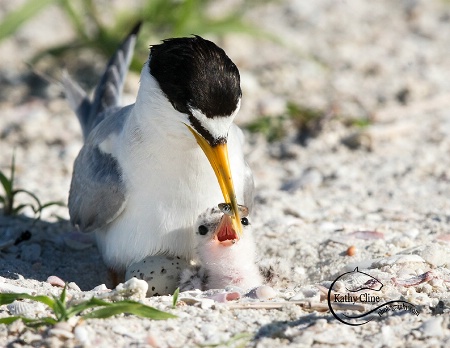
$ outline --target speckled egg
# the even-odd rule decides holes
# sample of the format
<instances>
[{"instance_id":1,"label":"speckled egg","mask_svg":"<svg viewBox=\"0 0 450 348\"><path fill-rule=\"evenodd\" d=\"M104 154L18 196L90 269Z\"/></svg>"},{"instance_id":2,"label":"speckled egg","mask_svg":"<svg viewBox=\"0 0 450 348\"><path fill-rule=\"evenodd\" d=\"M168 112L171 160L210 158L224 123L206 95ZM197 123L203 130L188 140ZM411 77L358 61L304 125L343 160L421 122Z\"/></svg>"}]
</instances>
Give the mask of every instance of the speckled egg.
<instances>
[{"instance_id":1,"label":"speckled egg","mask_svg":"<svg viewBox=\"0 0 450 348\"><path fill-rule=\"evenodd\" d=\"M178 257L173 257L161 255L156 256L150 256L128 267L126 271L126 281L134 277L145 280L149 285L147 293L147 297L153 296L174 294L173 293L178 286L180 272L189 266L189 262Z\"/></svg>"}]
</instances>

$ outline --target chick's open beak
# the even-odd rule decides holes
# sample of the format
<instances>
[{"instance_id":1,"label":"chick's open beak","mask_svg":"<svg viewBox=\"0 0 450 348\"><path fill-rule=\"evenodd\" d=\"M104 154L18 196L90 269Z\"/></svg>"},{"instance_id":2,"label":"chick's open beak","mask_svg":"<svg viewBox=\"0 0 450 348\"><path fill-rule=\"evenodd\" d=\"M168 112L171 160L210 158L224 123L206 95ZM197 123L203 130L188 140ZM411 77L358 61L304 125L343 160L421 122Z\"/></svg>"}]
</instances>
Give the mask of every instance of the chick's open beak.
<instances>
[{"instance_id":1,"label":"chick's open beak","mask_svg":"<svg viewBox=\"0 0 450 348\"><path fill-rule=\"evenodd\" d=\"M189 126L188 127L194 136L198 144L202 149L209 161L215 173L224 198L225 202L231 204L233 214L231 220L233 228L237 233L238 236L241 236L243 232L239 214L238 206L229 163L227 144L219 144L212 146L199 134Z\"/></svg>"}]
</instances>

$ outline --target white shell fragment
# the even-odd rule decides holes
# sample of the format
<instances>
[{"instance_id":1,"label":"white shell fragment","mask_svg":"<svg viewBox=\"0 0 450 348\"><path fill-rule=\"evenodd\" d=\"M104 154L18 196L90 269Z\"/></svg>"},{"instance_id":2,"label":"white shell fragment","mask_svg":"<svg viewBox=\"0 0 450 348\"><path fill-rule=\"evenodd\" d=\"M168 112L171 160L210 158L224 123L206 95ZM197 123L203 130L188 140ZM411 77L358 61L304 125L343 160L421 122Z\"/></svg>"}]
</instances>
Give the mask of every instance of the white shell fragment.
<instances>
[{"instance_id":1,"label":"white shell fragment","mask_svg":"<svg viewBox=\"0 0 450 348\"><path fill-rule=\"evenodd\" d=\"M411 263L425 263L424 259L418 255L412 255L414 254L408 255L399 254L386 258L382 258L375 261L372 265L372 267L380 267L388 265L398 264Z\"/></svg>"},{"instance_id":2,"label":"white shell fragment","mask_svg":"<svg viewBox=\"0 0 450 348\"><path fill-rule=\"evenodd\" d=\"M431 270L420 275L406 279L391 278L394 283L394 284L406 287L408 287L420 284L431 280L435 277Z\"/></svg>"},{"instance_id":3,"label":"white shell fragment","mask_svg":"<svg viewBox=\"0 0 450 348\"><path fill-rule=\"evenodd\" d=\"M31 289L14 285L12 284L0 282L0 293L21 293L34 294L37 292L33 289Z\"/></svg>"},{"instance_id":4,"label":"white shell fragment","mask_svg":"<svg viewBox=\"0 0 450 348\"><path fill-rule=\"evenodd\" d=\"M97 286L92 289L92 291L102 292L103 291L109 291L108 287L104 284L101 284Z\"/></svg>"},{"instance_id":5,"label":"white shell fragment","mask_svg":"<svg viewBox=\"0 0 450 348\"><path fill-rule=\"evenodd\" d=\"M444 245L436 243L434 243L424 249L420 254L426 262L434 266L446 266L444 265L450 266L450 248Z\"/></svg>"},{"instance_id":6,"label":"white shell fragment","mask_svg":"<svg viewBox=\"0 0 450 348\"><path fill-rule=\"evenodd\" d=\"M40 303L33 303L21 301L15 301L7 305L8 312L12 315L19 315L31 318L31 317L35 317L37 313L42 313L46 310L45 309L44 305Z\"/></svg>"},{"instance_id":7,"label":"white shell fragment","mask_svg":"<svg viewBox=\"0 0 450 348\"><path fill-rule=\"evenodd\" d=\"M424 337L442 337L444 334L442 325L443 319L442 317L437 317L429 319L422 324L419 329L422 333Z\"/></svg>"},{"instance_id":8,"label":"white shell fragment","mask_svg":"<svg viewBox=\"0 0 450 348\"><path fill-rule=\"evenodd\" d=\"M128 280L134 277L146 281L148 286L147 296L167 295L172 294L178 286L178 282L181 271L189 265L187 261L177 257L173 257L160 255L158 256L150 256L137 263L133 264L127 268L125 279Z\"/></svg>"},{"instance_id":9,"label":"white shell fragment","mask_svg":"<svg viewBox=\"0 0 450 348\"><path fill-rule=\"evenodd\" d=\"M274 298L277 294L275 290L271 287L266 285L262 285L255 289L255 293L258 299L262 300L266 300Z\"/></svg>"},{"instance_id":10,"label":"white shell fragment","mask_svg":"<svg viewBox=\"0 0 450 348\"><path fill-rule=\"evenodd\" d=\"M131 298L144 299L148 291L148 285L146 281L139 279L133 277L124 283L119 284L113 291L109 294L113 300L121 300L125 298Z\"/></svg>"}]
</instances>

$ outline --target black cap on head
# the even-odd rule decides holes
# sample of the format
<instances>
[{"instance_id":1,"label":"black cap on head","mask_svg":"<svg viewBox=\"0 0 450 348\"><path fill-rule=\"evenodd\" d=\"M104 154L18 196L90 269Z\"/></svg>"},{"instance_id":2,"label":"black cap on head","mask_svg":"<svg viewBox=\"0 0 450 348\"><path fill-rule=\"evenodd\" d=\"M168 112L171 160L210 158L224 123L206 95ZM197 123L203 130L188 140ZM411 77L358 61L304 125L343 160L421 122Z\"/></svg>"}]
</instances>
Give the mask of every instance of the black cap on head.
<instances>
[{"instance_id":1,"label":"black cap on head","mask_svg":"<svg viewBox=\"0 0 450 348\"><path fill-rule=\"evenodd\" d=\"M176 38L164 40L162 44L152 46L150 52L150 62L149 66L150 72L158 82L162 90L177 111L191 115L189 108L199 109L208 118L219 116L229 116L235 111L241 95L239 70L222 49L213 43L198 36L186 38Z\"/></svg>"}]
</instances>

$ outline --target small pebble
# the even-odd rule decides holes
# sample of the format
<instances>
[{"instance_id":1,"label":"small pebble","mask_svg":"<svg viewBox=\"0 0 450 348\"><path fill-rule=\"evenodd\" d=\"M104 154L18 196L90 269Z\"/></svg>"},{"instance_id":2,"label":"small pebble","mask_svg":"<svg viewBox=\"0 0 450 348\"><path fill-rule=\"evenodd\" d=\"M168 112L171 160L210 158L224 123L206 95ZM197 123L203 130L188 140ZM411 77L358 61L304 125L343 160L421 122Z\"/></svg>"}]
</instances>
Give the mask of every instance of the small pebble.
<instances>
[{"instance_id":1,"label":"small pebble","mask_svg":"<svg viewBox=\"0 0 450 348\"><path fill-rule=\"evenodd\" d=\"M237 300L241 298L241 294L238 292L224 292L222 293L216 294L208 297L208 298L213 300L216 302L221 303L225 303L225 302Z\"/></svg>"},{"instance_id":2,"label":"small pebble","mask_svg":"<svg viewBox=\"0 0 450 348\"><path fill-rule=\"evenodd\" d=\"M47 282L51 284L53 286L63 287L65 286L65 282L60 278L56 276L50 276L47 278Z\"/></svg>"},{"instance_id":3,"label":"small pebble","mask_svg":"<svg viewBox=\"0 0 450 348\"><path fill-rule=\"evenodd\" d=\"M275 290L271 287L266 285L263 285L256 288L255 292L258 299L262 300L266 300L274 298L277 294Z\"/></svg>"},{"instance_id":4,"label":"small pebble","mask_svg":"<svg viewBox=\"0 0 450 348\"><path fill-rule=\"evenodd\" d=\"M81 343L85 345L89 345L90 343L89 333L85 326L84 325L80 325L75 327L74 332L75 338Z\"/></svg>"},{"instance_id":5,"label":"small pebble","mask_svg":"<svg viewBox=\"0 0 450 348\"><path fill-rule=\"evenodd\" d=\"M353 256L355 255L357 250L355 246L353 245L349 247L346 252L347 256Z\"/></svg>"},{"instance_id":6,"label":"small pebble","mask_svg":"<svg viewBox=\"0 0 450 348\"><path fill-rule=\"evenodd\" d=\"M48 333L51 336L55 336L64 339L70 339L74 338L74 334L71 332L64 329L56 328L56 327L49 330Z\"/></svg>"},{"instance_id":7,"label":"small pebble","mask_svg":"<svg viewBox=\"0 0 450 348\"><path fill-rule=\"evenodd\" d=\"M73 290L80 291L81 291L81 290L78 285L74 282L69 282L68 284L68 288Z\"/></svg>"},{"instance_id":8,"label":"small pebble","mask_svg":"<svg viewBox=\"0 0 450 348\"><path fill-rule=\"evenodd\" d=\"M422 251L420 254L426 262L434 266L446 266L444 265L450 266L450 248L446 245L435 243L433 243Z\"/></svg>"}]
</instances>

